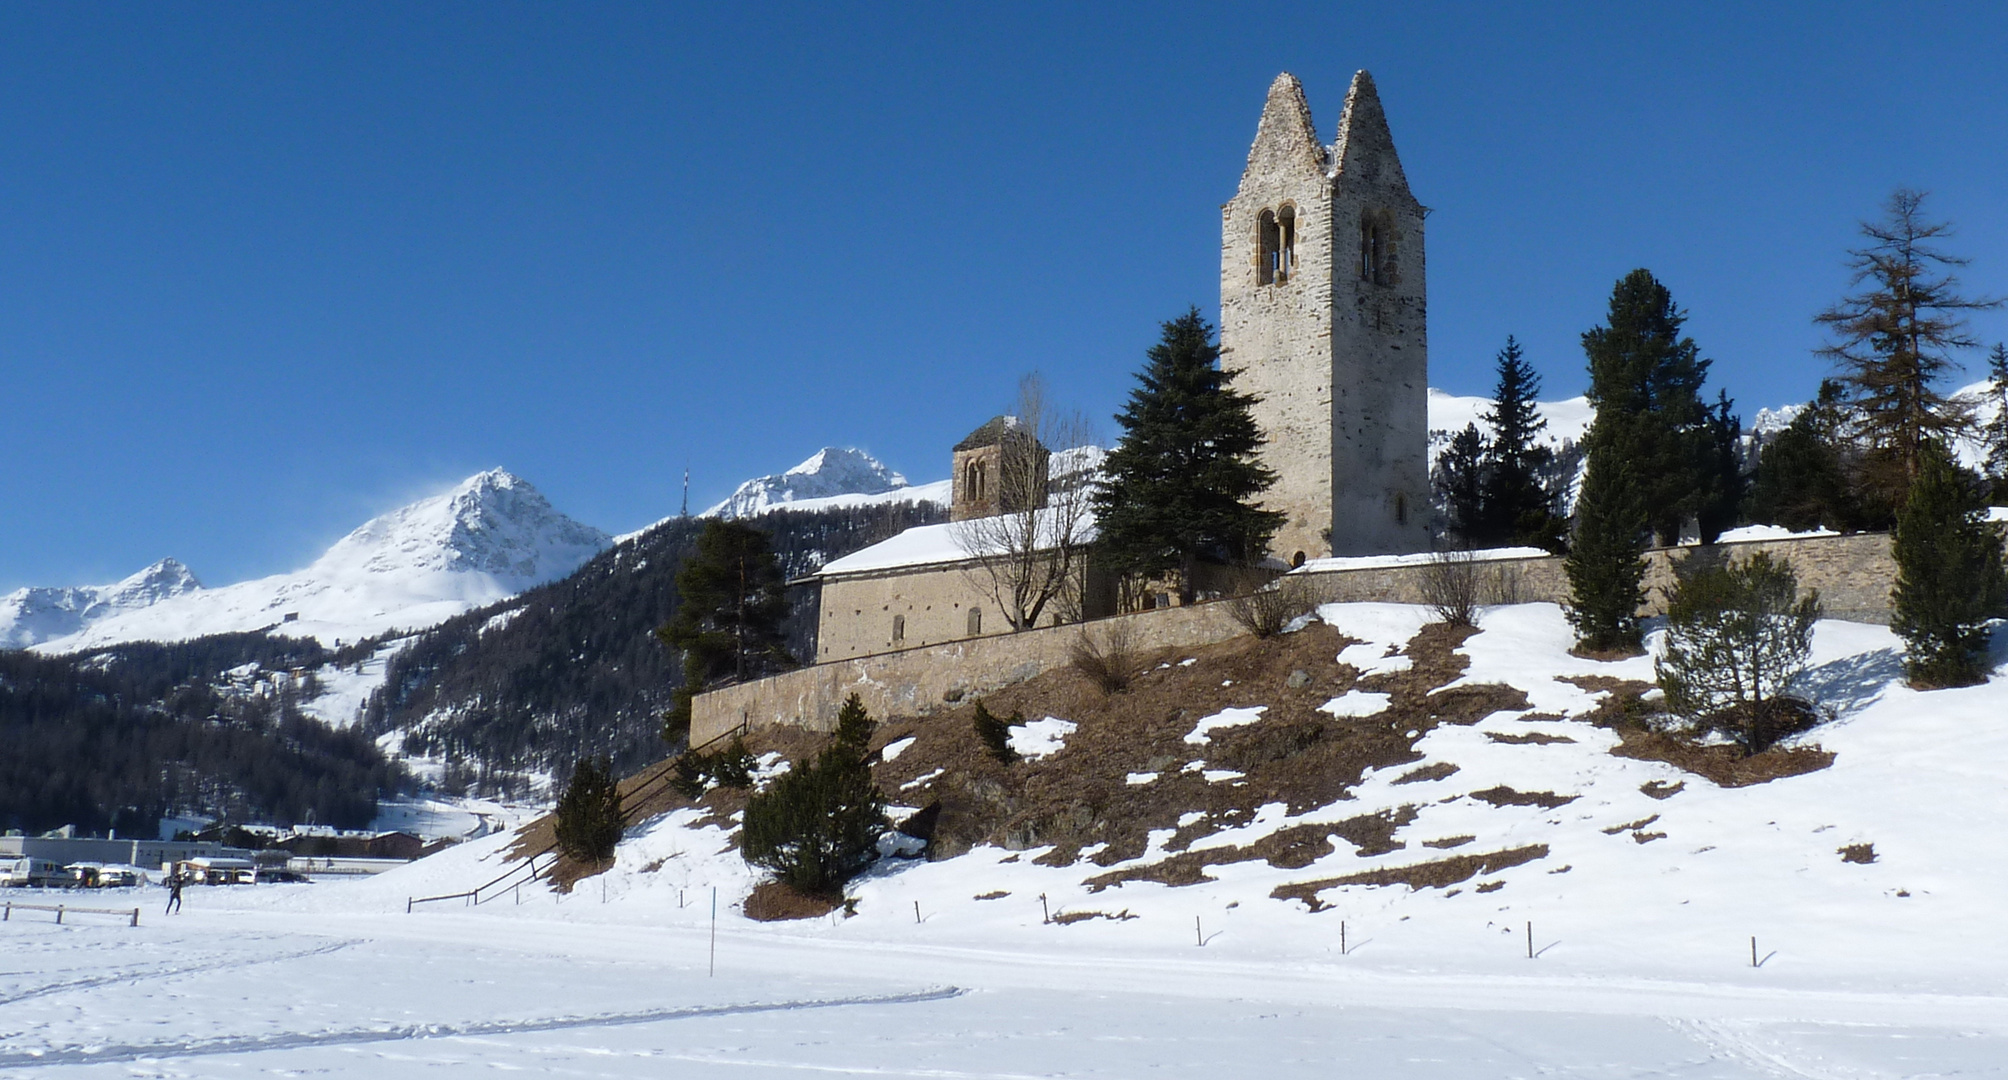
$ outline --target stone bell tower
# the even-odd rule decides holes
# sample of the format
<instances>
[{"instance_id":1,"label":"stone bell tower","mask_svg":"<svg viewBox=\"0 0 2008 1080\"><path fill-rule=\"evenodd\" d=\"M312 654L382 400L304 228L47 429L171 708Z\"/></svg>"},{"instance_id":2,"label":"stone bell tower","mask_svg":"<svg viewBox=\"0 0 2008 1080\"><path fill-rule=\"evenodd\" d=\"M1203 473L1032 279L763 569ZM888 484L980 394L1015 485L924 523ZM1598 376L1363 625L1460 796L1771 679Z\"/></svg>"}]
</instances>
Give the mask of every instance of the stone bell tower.
<instances>
[{"instance_id":1,"label":"stone bell tower","mask_svg":"<svg viewBox=\"0 0 2008 1080\"><path fill-rule=\"evenodd\" d=\"M1273 82L1237 193L1223 208L1221 331L1224 367L1239 372L1233 385L1262 399L1253 412L1266 437L1262 459L1279 477L1264 504L1288 515L1272 546L1280 559L1419 552L1430 548L1424 242L1425 209L1410 192L1372 78L1361 70L1352 81L1333 146L1319 143L1300 81L1285 72Z\"/></svg>"}]
</instances>

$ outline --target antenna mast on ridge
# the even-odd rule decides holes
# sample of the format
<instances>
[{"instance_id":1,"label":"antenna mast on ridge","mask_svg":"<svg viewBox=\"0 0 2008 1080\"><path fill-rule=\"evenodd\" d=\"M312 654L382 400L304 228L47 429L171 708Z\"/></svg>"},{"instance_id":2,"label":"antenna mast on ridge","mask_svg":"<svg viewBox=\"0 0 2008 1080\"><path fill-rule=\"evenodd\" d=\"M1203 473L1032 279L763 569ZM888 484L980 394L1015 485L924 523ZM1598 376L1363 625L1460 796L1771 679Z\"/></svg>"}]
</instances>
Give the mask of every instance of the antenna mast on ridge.
<instances>
[{"instance_id":1,"label":"antenna mast on ridge","mask_svg":"<svg viewBox=\"0 0 2008 1080\"><path fill-rule=\"evenodd\" d=\"M681 508L679 516L683 518L688 518L689 469L686 467L683 478L683 488Z\"/></svg>"}]
</instances>

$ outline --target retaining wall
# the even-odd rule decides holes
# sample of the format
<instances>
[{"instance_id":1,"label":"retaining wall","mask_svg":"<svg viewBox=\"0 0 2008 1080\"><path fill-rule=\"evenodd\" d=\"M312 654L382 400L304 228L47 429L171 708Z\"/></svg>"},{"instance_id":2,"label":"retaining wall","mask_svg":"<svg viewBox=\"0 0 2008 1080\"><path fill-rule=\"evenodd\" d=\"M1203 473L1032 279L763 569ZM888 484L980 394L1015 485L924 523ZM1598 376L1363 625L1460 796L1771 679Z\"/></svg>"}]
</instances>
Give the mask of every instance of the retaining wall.
<instances>
[{"instance_id":1,"label":"retaining wall","mask_svg":"<svg viewBox=\"0 0 2008 1080\"><path fill-rule=\"evenodd\" d=\"M984 637L830 662L701 695L694 702L691 743L698 746L742 726L754 728L778 724L831 730L844 697L857 692L873 715L924 715L1065 665L1084 627L1075 625ZM1828 617L1885 624L1894 572L1888 534L1867 534L1742 542L1705 548L1658 549L1648 552L1648 614L1662 612L1675 558L1688 557L1740 559L1760 550L1791 561L1804 588L1819 589ZM1086 624L1090 634L1129 633L1135 646L1147 650L1198 647L1245 633L1229 614L1225 601L1118 616ZM1423 602L1422 587L1428 564L1299 571L1296 575L1320 602ZM1561 557L1486 559L1477 564L1485 602L1566 601L1568 590Z\"/></svg>"}]
</instances>

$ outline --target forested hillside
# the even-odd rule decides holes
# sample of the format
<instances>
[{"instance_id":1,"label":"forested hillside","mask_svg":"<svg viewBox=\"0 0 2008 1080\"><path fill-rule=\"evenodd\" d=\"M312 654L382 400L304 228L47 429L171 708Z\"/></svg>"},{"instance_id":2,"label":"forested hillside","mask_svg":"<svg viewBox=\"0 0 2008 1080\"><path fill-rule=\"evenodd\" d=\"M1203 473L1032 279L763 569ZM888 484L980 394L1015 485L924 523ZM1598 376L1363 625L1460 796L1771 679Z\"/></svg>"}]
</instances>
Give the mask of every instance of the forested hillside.
<instances>
[{"instance_id":1,"label":"forested hillside","mask_svg":"<svg viewBox=\"0 0 2008 1080\"><path fill-rule=\"evenodd\" d=\"M672 519L597 556L570 577L448 621L420 635L392 659L384 686L369 701L362 727L373 736L399 733L404 754L444 760L443 786L450 790L507 791L525 786L524 773L560 773L581 755L609 754L625 770L662 756L659 718L681 681L676 658L651 636L677 606L675 577L704 523L702 519ZM893 504L809 512L779 511L757 517L755 524L773 532L775 549L790 578L813 571L825 562L917 525L939 522L946 513L932 504ZM814 653L813 590L792 590L791 650L800 658Z\"/></svg>"},{"instance_id":2,"label":"forested hillside","mask_svg":"<svg viewBox=\"0 0 2008 1080\"><path fill-rule=\"evenodd\" d=\"M0 655L0 824L33 832L70 824L93 833L115 828L151 836L160 817L177 813L285 824L312 822L358 829L375 818L377 798L409 782L359 731L338 731L297 712L293 686L233 681L224 672L256 656L278 670L319 658L323 650L312 643L247 634L182 644L127 646L82 658L49 658L15 650Z\"/></svg>"}]
</instances>

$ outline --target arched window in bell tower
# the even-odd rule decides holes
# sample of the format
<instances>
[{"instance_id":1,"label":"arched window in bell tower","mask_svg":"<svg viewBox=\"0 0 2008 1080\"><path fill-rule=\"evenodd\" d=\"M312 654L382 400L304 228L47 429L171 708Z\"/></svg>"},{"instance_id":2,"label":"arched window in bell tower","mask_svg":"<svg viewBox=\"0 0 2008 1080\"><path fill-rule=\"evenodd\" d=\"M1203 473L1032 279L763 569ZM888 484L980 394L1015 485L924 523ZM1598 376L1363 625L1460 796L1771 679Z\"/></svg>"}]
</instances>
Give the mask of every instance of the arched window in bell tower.
<instances>
[{"instance_id":1,"label":"arched window in bell tower","mask_svg":"<svg viewBox=\"0 0 2008 1080\"><path fill-rule=\"evenodd\" d=\"M1276 213L1265 209L1258 218L1257 253L1258 285L1274 284L1277 280L1278 263L1281 252L1281 233Z\"/></svg>"},{"instance_id":2,"label":"arched window in bell tower","mask_svg":"<svg viewBox=\"0 0 2008 1080\"><path fill-rule=\"evenodd\" d=\"M1293 206L1286 204L1277 212L1278 249L1275 265L1275 280L1279 283L1286 282L1294 268L1294 244L1296 229L1296 212Z\"/></svg>"},{"instance_id":3,"label":"arched window in bell tower","mask_svg":"<svg viewBox=\"0 0 2008 1080\"><path fill-rule=\"evenodd\" d=\"M1391 217L1386 211L1368 211L1361 218L1359 274L1360 279L1379 285L1393 284L1395 277L1393 259L1394 236Z\"/></svg>"}]
</instances>

